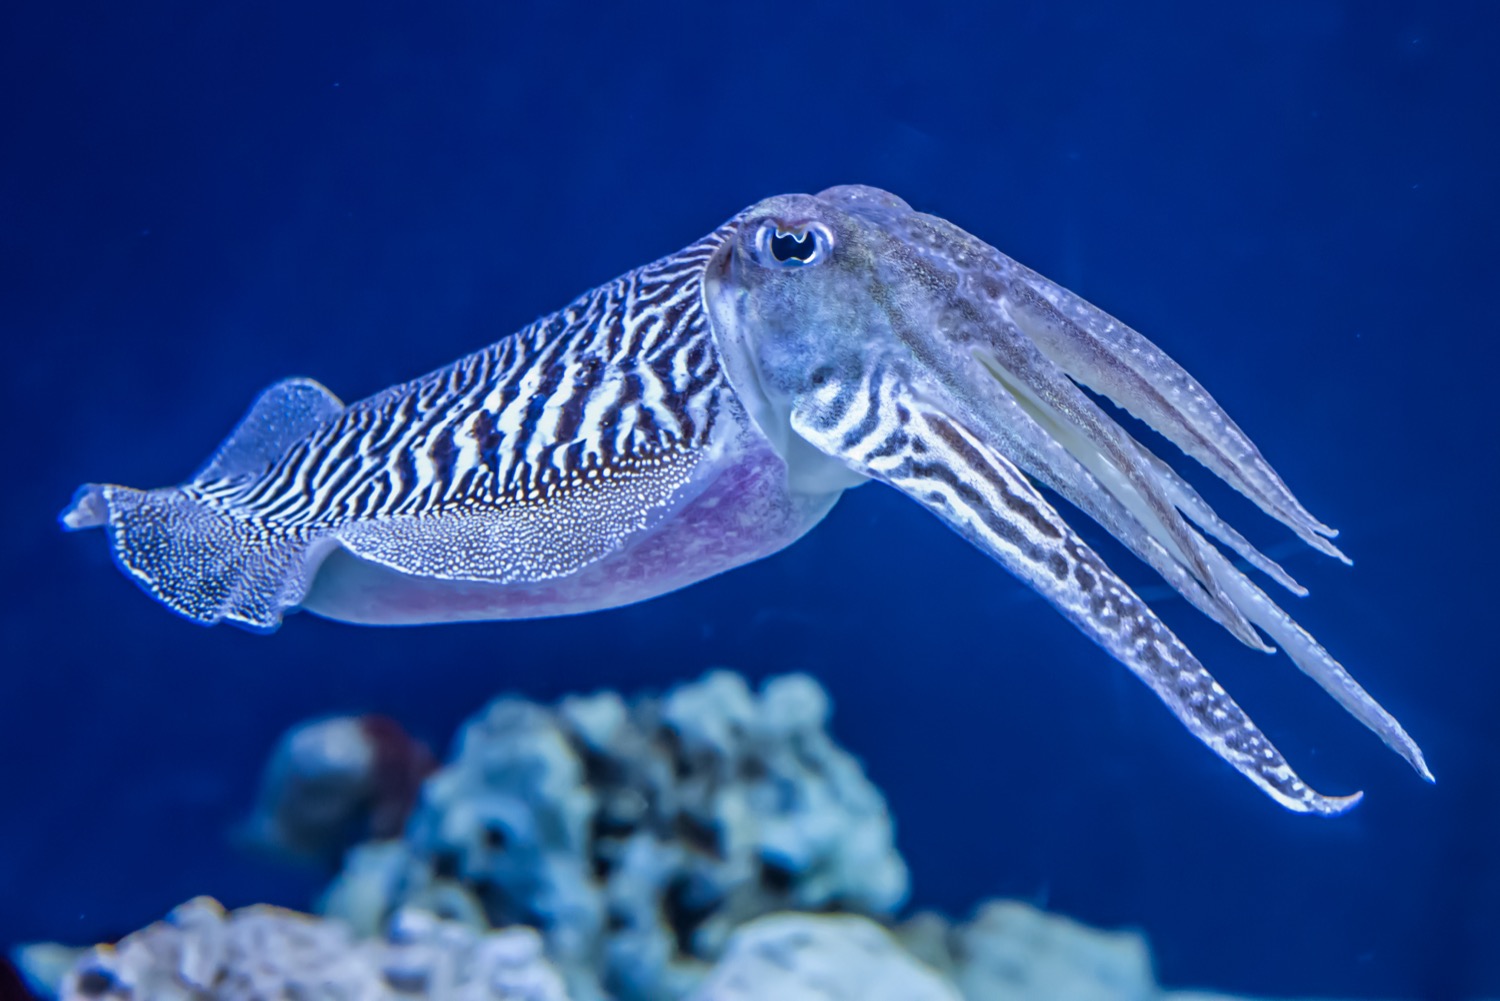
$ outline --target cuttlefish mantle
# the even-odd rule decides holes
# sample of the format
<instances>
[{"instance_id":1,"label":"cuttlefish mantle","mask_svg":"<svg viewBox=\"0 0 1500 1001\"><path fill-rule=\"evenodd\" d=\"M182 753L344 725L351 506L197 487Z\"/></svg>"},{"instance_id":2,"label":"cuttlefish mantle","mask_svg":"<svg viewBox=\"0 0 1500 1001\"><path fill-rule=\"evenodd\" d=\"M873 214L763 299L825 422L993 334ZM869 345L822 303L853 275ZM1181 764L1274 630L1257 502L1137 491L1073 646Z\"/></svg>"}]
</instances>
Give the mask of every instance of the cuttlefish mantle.
<instances>
[{"instance_id":1,"label":"cuttlefish mantle","mask_svg":"<svg viewBox=\"0 0 1500 1001\"><path fill-rule=\"evenodd\" d=\"M1315 793L1184 645L1078 535L1036 488L1044 484L1109 531L1186 599L1247 645L1269 651L1272 643L1430 781L1420 750L1392 716L1225 554L1299 595L1306 591L1220 517L1190 485L1099 406L1088 389L1144 421L1318 551L1343 560L1330 530L1299 503L1249 438L1195 379L1138 332L953 225L872 187L848 186L761 201L689 247L590 291L556 313L451 365L347 406L315 381L292 378L265 391L216 453L183 485L151 490L87 484L61 518L67 529L105 527L118 565L150 594L188 619L271 631L295 608L347 622L389 624L564 615L626 604L673 590L784 548L815 525L846 489L876 479L908 495L1024 581L1149 686L1192 733L1286 808L1338 814L1360 798Z\"/></svg>"}]
</instances>

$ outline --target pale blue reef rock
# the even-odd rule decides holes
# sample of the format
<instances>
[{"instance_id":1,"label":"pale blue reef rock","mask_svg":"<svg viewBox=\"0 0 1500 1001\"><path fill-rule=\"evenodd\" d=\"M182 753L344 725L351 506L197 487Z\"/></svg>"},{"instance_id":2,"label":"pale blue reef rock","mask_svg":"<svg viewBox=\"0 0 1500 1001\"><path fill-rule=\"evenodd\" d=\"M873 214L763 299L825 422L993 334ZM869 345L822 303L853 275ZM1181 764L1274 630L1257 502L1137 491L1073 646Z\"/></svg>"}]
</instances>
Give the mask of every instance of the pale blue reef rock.
<instances>
[{"instance_id":1,"label":"pale blue reef rock","mask_svg":"<svg viewBox=\"0 0 1500 1001\"><path fill-rule=\"evenodd\" d=\"M430 751L392 719L377 715L320 718L297 725L282 736L266 765L256 809L234 834L240 846L292 860L310 861L333 867L356 840L398 837L424 780L437 765Z\"/></svg>"},{"instance_id":2,"label":"pale blue reef rock","mask_svg":"<svg viewBox=\"0 0 1500 1001\"><path fill-rule=\"evenodd\" d=\"M869 920L850 915L779 914L754 920L735 932L722 959L688 1001L954 1001L966 1001L950 981L906 952L890 933Z\"/></svg>"},{"instance_id":3,"label":"pale blue reef rock","mask_svg":"<svg viewBox=\"0 0 1500 1001\"><path fill-rule=\"evenodd\" d=\"M17 956L33 980L63 1001L575 1001L566 991L560 974L545 958L542 938L529 927L485 932L417 910L399 910L382 936L359 937L344 922L258 905L227 914L212 901L202 897L177 908L168 918L124 939L118 946L72 951L66 974L47 975L59 958L55 947L32 946ZM754 919L732 933L721 956L682 998L691 1001L1237 1001L1227 995L1163 991L1152 979L1146 942L1136 933L1097 931L1017 902L992 902L969 924L953 927L927 914L893 931L864 916L782 912Z\"/></svg>"},{"instance_id":4,"label":"pale blue reef rock","mask_svg":"<svg viewBox=\"0 0 1500 1001\"><path fill-rule=\"evenodd\" d=\"M953 981L965 1001L1055 1001L1232 1001L1228 996L1163 990L1155 981L1147 939L1136 931L1101 931L1019 901L999 900L983 903L969 921L956 925L933 913L920 913L895 930L905 948Z\"/></svg>"},{"instance_id":5,"label":"pale blue reef rock","mask_svg":"<svg viewBox=\"0 0 1500 1001\"><path fill-rule=\"evenodd\" d=\"M852 756L836 746L826 731L829 701L818 684L801 674L774 678L755 694L738 675L718 671L693 684L629 705L614 692L564 699L554 708L502 697L462 728L453 760L429 779L402 842L372 843L355 850L323 901L322 910L368 932L400 905L425 907L479 927L524 923L539 927L579 1001L610 995L643 1001L680 998L697 982L736 926L776 910L841 910L887 917L905 900L908 882L885 803Z\"/></svg>"},{"instance_id":6,"label":"pale blue reef rock","mask_svg":"<svg viewBox=\"0 0 1500 1001\"><path fill-rule=\"evenodd\" d=\"M1099 931L1017 901L990 901L963 924L926 912L895 924L909 884L883 797L827 732L829 700L817 683L802 674L771 678L756 693L736 674L720 671L656 697L629 702L609 691L545 706L515 698L498 699L460 729L451 761L428 778L402 838L368 841L352 850L313 917L266 906L227 913L203 897L117 944L82 951L41 944L18 951L18 964L42 993L72 1001L607 1001L1232 1001L1225 996L1165 991L1155 981L1146 940L1134 931ZM291 830L311 829L286 811L300 796L268 804ZM327 754L306 757L322 775Z\"/></svg>"},{"instance_id":7,"label":"pale blue reef rock","mask_svg":"<svg viewBox=\"0 0 1500 1001\"><path fill-rule=\"evenodd\" d=\"M545 958L539 935L527 928L482 932L420 912L399 912L382 937L359 938L345 925L273 907L257 906L226 913L214 900L199 898L177 907L167 918L125 938L116 947L102 946L86 951L63 978L57 992L62 1001L390 1001L569 1001L560 976Z\"/></svg>"}]
</instances>

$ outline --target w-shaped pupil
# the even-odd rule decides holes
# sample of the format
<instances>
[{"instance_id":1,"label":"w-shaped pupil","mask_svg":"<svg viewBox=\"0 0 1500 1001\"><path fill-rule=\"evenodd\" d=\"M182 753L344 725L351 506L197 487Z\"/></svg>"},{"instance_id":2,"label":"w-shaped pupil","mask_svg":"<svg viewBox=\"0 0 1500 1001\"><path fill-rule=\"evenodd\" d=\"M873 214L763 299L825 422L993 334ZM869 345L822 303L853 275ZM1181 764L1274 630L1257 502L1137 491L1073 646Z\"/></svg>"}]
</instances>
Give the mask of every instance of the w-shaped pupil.
<instances>
[{"instance_id":1,"label":"w-shaped pupil","mask_svg":"<svg viewBox=\"0 0 1500 1001\"><path fill-rule=\"evenodd\" d=\"M799 235L791 234L773 233L770 240L770 250L773 256L778 262L787 263L794 261L798 263L806 263L812 259L816 251L816 242L810 232Z\"/></svg>"}]
</instances>

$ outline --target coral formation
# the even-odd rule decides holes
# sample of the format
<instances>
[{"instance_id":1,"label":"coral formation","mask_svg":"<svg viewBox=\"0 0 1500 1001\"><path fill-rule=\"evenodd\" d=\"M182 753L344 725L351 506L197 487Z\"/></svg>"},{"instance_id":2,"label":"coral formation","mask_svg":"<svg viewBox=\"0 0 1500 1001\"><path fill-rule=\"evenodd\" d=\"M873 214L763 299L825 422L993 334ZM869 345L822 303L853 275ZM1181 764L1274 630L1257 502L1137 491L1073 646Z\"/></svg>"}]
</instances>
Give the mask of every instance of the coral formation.
<instances>
[{"instance_id":1,"label":"coral formation","mask_svg":"<svg viewBox=\"0 0 1500 1001\"><path fill-rule=\"evenodd\" d=\"M962 925L926 912L891 927L908 887L884 798L828 733L829 701L817 683L801 674L771 678L757 694L738 676L721 670L657 697L628 702L613 692L566 698L551 708L511 697L498 699L461 728L452 760L428 777L400 839L375 837L350 851L314 917L262 905L229 913L202 897L116 945L72 952L44 944L19 950L17 964L44 991L72 1001L268 1001L281 998L398 1001L1056 1001L1211 1001L1210 995L1164 992L1155 982L1145 939L1136 933L1098 931L1018 902L990 902ZM382 781L377 740L357 717L296 727L279 745L262 791L259 830L281 852L311 857L335 849L353 817L370 824L380 789L398 789L423 759L410 745L395 741L401 781Z\"/></svg>"},{"instance_id":2,"label":"coral formation","mask_svg":"<svg viewBox=\"0 0 1500 1001\"><path fill-rule=\"evenodd\" d=\"M690 996L689 1001L941 1001L966 1001L953 984L912 957L886 930L866 919L850 915L824 915L782 914L758 919L743 926L734 934L719 964Z\"/></svg>"},{"instance_id":3,"label":"coral formation","mask_svg":"<svg viewBox=\"0 0 1500 1001\"><path fill-rule=\"evenodd\" d=\"M116 946L101 946L87 952L64 977L59 990L61 1001L269 1001L288 997L308 1001L418 1001L568 1001L560 977L545 959L538 935L527 928L482 932L417 911L397 913L384 937L359 939L343 924L262 905L227 913L214 901L200 897L175 909L167 918L127 937Z\"/></svg>"},{"instance_id":4,"label":"coral formation","mask_svg":"<svg viewBox=\"0 0 1500 1001\"><path fill-rule=\"evenodd\" d=\"M817 683L800 674L774 678L756 694L734 673L717 672L665 695L628 704L614 693L568 698L551 708L515 699L498 699L461 730L454 759L428 780L403 842L357 849L324 900L323 910L368 931L401 904L426 907L453 919L493 926L522 923L540 928L579 1001L608 995L638 1001L679 998L697 981L738 924L775 910L841 910L887 916L904 900L908 884L883 798L826 732L829 702Z\"/></svg>"},{"instance_id":5,"label":"coral formation","mask_svg":"<svg viewBox=\"0 0 1500 1001\"><path fill-rule=\"evenodd\" d=\"M256 809L239 833L242 844L292 858L333 863L355 842L363 838L391 838L400 834L423 781L437 765L427 747L409 736L395 719L374 714L312 720L292 728L280 739L264 771Z\"/></svg>"}]
</instances>

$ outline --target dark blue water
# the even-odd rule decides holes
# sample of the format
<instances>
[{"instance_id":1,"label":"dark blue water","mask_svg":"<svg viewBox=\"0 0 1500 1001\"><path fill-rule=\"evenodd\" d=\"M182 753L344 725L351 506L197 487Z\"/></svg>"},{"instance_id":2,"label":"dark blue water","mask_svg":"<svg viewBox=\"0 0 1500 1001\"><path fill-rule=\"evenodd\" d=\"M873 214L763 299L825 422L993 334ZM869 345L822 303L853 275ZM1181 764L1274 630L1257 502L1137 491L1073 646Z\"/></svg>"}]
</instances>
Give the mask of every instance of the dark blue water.
<instances>
[{"instance_id":1,"label":"dark blue water","mask_svg":"<svg viewBox=\"0 0 1500 1001\"><path fill-rule=\"evenodd\" d=\"M952 4L437 5L5 4L0 21L0 332L4 333L3 698L0 702L0 941L100 938L142 925L194 894L305 905L319 880L234 854L223 834L248 806L260 762L277 732L306 716L350 709L392 713L438 744L492 693L665 686L722 663L755 675L807 669L834 693L837 731L890 796L919 903L961 912L988 895L1019 895L1094 923L1146 929L1164 982L1273 993L1451 997L1500 992L1500 676L1495 649L1496 232L1500 232L1500 36L1491 4L1315 2L1247 5ZM1430 788L1291 667L1249 652L1177 601L1158 606L1316 787L1368 793L1355 813L1331 822L1286 814L1206 752L1126 672L926 513L881 486L854 491L815 534L780 556L662 600L577 620L380 631L295 617L273 638L192 626L157 607L113 569L99 535L63 536L52 521L78 482L176 483L205 457L259 388L286 374L311 374L351 400L494 340L600 281L687 243L761 196L854 181L879 185L954 221L1141 327L1209 385L1357 561L1352 570L1298 549L1243 501L1211 494L1314 591L1293 609L1421 741L1440 781ZM1151 575L1107 547L1131 581Z\"/></svg>"}]
</instances>

